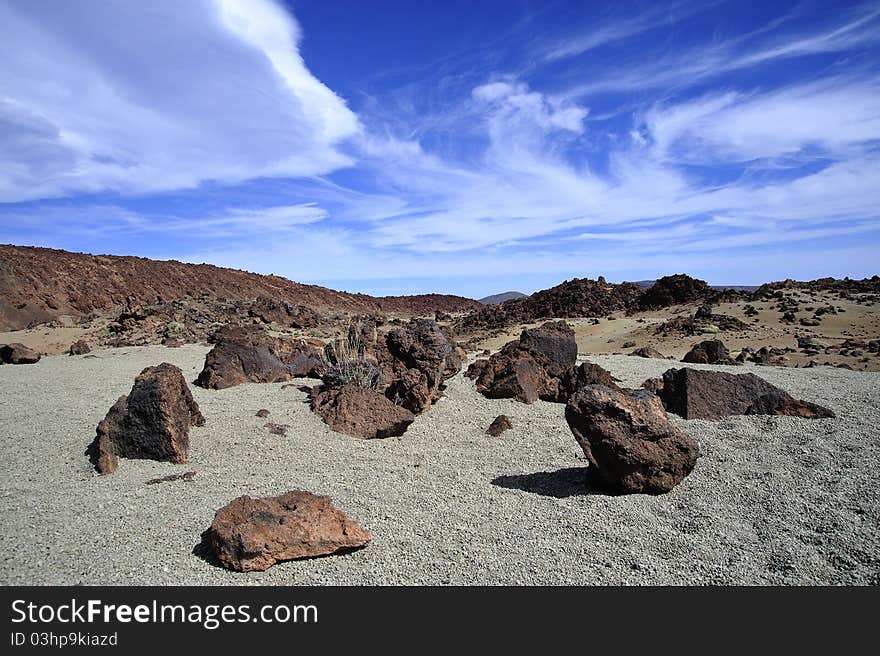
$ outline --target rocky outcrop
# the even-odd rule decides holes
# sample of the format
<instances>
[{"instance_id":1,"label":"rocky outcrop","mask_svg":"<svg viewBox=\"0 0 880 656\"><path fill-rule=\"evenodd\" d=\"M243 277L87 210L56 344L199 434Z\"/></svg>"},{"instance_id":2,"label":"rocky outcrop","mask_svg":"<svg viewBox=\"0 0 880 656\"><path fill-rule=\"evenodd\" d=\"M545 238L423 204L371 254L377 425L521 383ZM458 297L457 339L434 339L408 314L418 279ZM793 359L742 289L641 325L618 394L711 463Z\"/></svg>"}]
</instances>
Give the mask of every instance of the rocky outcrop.
<instances>
[{"instance_id":1,"label":"rocky outcrop","mask_svg":"<svg viewBox=\"0 0 880 656\"><path fill-rule=\"evenodd\" d=\"M252 498L248 496L238 497L217 511L210 527L202 535L202 543L208 551L222 566L235 571L262 571L281 561L345 553L367 546L372 538L371 533L332 505L332 498L296 490L276 497Z\"/></svg>"},{"instance_id":2,"label":"rocky outcrop","mask_svg":"<svg viewBox=\"0 0 880 656\"><path fill-rule=\"evenodd\" d=\"M76 342L72 343L68 350L68 355L73 356L78 355L82 355L90 353L91 349L87 343L83 340L77 340Z\"/></svg>"},{"instance_id":3,"label":"rocky outcrop","mask_svg":"<svg viewBox=\"0 0 880 656\"><path fill-rule=\"evenodd\" d=\"M497 437L507 430L513 429L513 425L509 418L505 415L498 415L493 421L488 428L486 432L489 436Z\"/></svg>"},{"instance_id":4,"label":"rocky outcrop","mask_svg":"<svg viewBox=\"0 0 880 656\"><path fill-rule=\"evenodd\" d=\"M301 340L285 340L273 337L263 330L253 327L228 327L214 336L215 346L206 356L204 368L194 384L209 389L222 389L245 383L270 383L287 381L295 377L320 377L326 368L322 350Z\"/></svg>"},{"instance_id":5,"label":"rocky outcrop","mask_svg":"<svg viewBox=\"0 0 880 656\"><path fill-rule=\"evenodd\" d=\"M729 351L722 341L718 340L705 340L696 345L683 357L682 362L697 364L712 364L735 365L740 363L730 357Z\"/></svg>"},{"instance_id":6,"label":"rocky outcrop","mask_svg":"<svg viewBox=\"0 0 880 656\"><path fill-rule=\"evenodd\" d=\"M33 364L38 362L41 357L39 353L20 343L13 343L0 345L0 363L17 365L22 364Z\"/></svg>"},{"instance_id":7,"label":"rocky outcrop","mask_svg":"<svg viewBox=\"0 0 880 656\"><path fill-rule=\"evenodd\" d=\"M205 420L192 396L180 369L168 362L144 369L136 378L130 394L120 397L97 427L96 436L87 452L96 468L102 474L112 473L117 467L119 457L157 460L178 463L186 463L190 426L203 426Z\"/></svg>"},{"instance_id":8,"label":"rocky outcrop","mask_svg":"<svg viewBox=\"0 0 880 656\"><path fill-rule=\"evenodd\" d=\"M660 278L648 289L644 293L640 299L639 304L643 309L654 309L701 300L712 294L711 288L705 281L693 278L684 274L677 274Z\"/></svg>"},{"instance_id":9,"label":"rocky outcrop","mask_svg":"<svg viewBox=\"0 0 880 656\"><path fill-rule=\"evenodd\" d=\"M602 385L590 385L580 389L567 403L565 410L566 421L583 450L598 481L610 491L618 493L637 493L658 494L668 492L679 483L692 471L699 455L698 445L693 439L670 423L659 397L646 390L623 390Z\"/></svg>"},{"instance_id":10,"label":"rocky outcrop","mask_svg":"<svg viewBox=\"0 0 880 656\"><path fill-rule=\"evenodd\" d=\"M363 439L383 438L402 435L415 419L414 414L400 405L396 405L382 394L376 391L355 385L350 384L334 388L315 387L311 392L311 408L332 430Z\"/></svg>"},{"instance_id":11,"label":"rocky outcrop","mask_svg":"<svg viewBox=\"0 0 880 656\"><path fill-rule=\"evenodd\" d=\"M643 290L634 283L611 284L600 276L597 280L583 279L568 280L550 289L538 291L528 297L509 300L499 305L486 306L471 313L456 324L456 331L461 334L482 330L493 330L519 323L532 323L542 320L558 318L593 317L606 316L613 312L637 309Z\"/></svg>"},{"instance_id":12,"label":"rocky outcrop","mask_svg":"<svg viewBox=\"0 0 880 656\"><path fill-rule=\"evenodd\" d=\"M831 410L805 401L797 401L786 392L751 373L741 374L684 368L667 370L660 381L655 380L651 385L661 399L666 409L686 419L701 419L716 420L733 415L760 414L785 415L816 418L836 416Z\"/></svg>"}]
</instances>

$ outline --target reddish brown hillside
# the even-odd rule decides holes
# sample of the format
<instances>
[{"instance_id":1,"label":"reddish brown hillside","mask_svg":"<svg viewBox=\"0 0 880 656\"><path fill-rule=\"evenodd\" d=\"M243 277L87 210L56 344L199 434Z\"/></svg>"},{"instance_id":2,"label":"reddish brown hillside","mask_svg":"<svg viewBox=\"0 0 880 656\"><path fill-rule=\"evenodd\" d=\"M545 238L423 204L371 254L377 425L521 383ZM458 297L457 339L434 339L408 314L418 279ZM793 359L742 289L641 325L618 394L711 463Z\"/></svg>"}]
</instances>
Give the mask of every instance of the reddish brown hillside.
<instances>
[{"instance_id":1,"label":"reddish brown hillside","mask_svg":"<svg viewBox=\"0 0 880 656\"><path fill-rule=\"evenodd\" d=\"M147 305L159 302L169 302L186 296L245 301L263 297L310 307L316 310L358 313L392 313L424 315L437 311L450 312L464 311L482 307L477 301L457 296L434 294L410 296L379 297L341 292L318 286L300 284L281 277L262 275L205 264L197 265L127 256L97 256L43 248L0 245L0 331L17 330L53 319L64 314L80 316L93 312L108 312L127 304Z\"/></svg>"}]
</instances>

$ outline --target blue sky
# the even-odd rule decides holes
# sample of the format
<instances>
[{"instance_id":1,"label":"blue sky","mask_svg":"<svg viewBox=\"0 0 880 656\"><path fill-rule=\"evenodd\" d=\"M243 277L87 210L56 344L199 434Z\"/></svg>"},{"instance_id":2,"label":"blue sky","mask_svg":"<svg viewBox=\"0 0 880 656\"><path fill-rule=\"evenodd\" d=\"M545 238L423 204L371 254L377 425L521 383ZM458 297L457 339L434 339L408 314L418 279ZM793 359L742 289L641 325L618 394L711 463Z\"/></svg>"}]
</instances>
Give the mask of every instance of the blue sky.
<instances>
[{"instance_id":1,"label":"blue sky","mask_svg":"<svg viewBox=\"0 0 880 656\"><path fill-rule=\"evenodd\" d=\"M880 256L880 2L657 2L447 1L434 3L309 0L226 0L78 2L3 0L0 4L0 242L205 262L373 294L448 292L477 297L511 288L529 292L575 277L639 280L684 271L716 283L758 283L776 279L874 275Z\"/></svg>"}]
</instances>

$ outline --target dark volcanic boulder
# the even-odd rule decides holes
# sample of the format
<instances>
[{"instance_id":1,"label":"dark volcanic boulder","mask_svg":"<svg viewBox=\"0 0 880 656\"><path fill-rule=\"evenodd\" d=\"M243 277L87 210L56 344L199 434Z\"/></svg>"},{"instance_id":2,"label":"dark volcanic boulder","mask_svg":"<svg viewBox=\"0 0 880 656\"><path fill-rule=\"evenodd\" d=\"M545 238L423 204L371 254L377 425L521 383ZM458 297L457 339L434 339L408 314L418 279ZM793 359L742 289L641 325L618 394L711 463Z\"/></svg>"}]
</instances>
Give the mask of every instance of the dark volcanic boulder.
<instances>
[{"instance_id":1,"label":"dark volcanic boulder","mask_svg":"<svg viewBox=\"0 0 880 656\"><path fill-rule=\"evenodd\" d=\"M697 364L740 364L731 358L728 350L721 340L705 340L694 346L683 358L682 362Z\"/></svg>"},{"instance_id":2,"label":"dark volcanic boulder","mask_svg":"<svg viewBox=\"0 0 880 656\"><path fill-rule=\"evenodd\" d=\"M769 415L790 416L808 418L835 418L834 412L828 409L807 401L797 400L778 388L775 392L765 394L758 398L750 405L745 414L754 415Z\"/></svg>"},{"instance_id":3,"label":"dark volcanic boulder","mask_svg":"<svg viewBox=\"0 0 880 656\"><path fill-rule=\"evenodd\" d=\"M273 337L263 330L253 327L228 327L217 332L213 338L216 346L206 355L204 368L194 384L209 389L222 389L249 382L258 383L284 382L296 377L319 377L324 371L326 366L321 349L301 340L284 340Z\"/></svg>"},{"instance_id":4,"label":"dark volcanic boulder","mask_svg":"<svg viewBox=\"0 0 880 656\"><path fill-rule=\"evenodd\" d=\"M476 380L476 389L487 398L511 398L529 404L536 402L544 395L555 394L559 383L548 376L542 366L527 352L506 348L491 357L488 364Z\"/></svg>"},{"instance_id":5,"label":"dark volcanic boulder","mask_svg":"<svg viewBox=\"0 0 880 656\"><path fill-rule=\"evenodd\" d=\"M588 385L603 385L614 388L618 388L616 381L610 373L599 365L589 362L584 362L579 365L568 368L559 379L556 394L542 397L544 400L565 403L581 388Z\"/></svg>"},{"instance_id":6,"label":"dark volcanic boulder","mask_svg":"<svg viewBox=\"0 0 880 656\"><path fill-rule=\"evenodd\" d=\"M7 364L33 364L39 361L41 357L39 353L19 343L8 344L0 345L0 363Z\"/></svg>"},{"instance_id":7,"label":"dark volcanic boulder","mask_svg":"<svg viewBox=\"0 0 880 656\"><path fill-rule=\"evenodd\" d=\"M349 384L334 388L317 387L311 391L311 408L332 430L363 439L382 438L402 435L416 417L407 409L395 404L379 392L359 386Z\"/></svg>"},{"instance_id":8,"label":"dark volcanic boulder","mask_svg":"<svg viewBox=\"0 0 880 656\"><path fill-rule=\"evenodd\" d=\"M91 350L88 344L83 340L79 340L71 344L69 348L68 355L74 356L75 355L81 355L88 354Z\"/></svg>"},{"instance_id":9,"label":"dark volcanic boulder","mask_svg":"<svg viewBox=\"0 0 880 656\"><path fill-rule=\"evenodd\" d=\"M602 385L590 385L580 389L566 404L565 415L569 426L600 481L612 492L658 494L668 492L691 472L699 455L698 445L693 439L670 423L659 398L647 390L623 390Z\"/></svg>"},{"instance_id":10,"label":"dark volcanic boulder","mask_svg":"<svg viewBox=\"0 0 880 656\"><path fill-rule=\"evenodd\" d=\"M645 358L666 359L664 355L652 347L647 346L645 347L638 348L627 355L632 356Z\"/></svg>"},{"instance_id":11,"label":"dark volcanic boulder","mask_svg":"<svg viewBox=\"0 0 880 656\"><path fill-rule=\"evenodd\" d=\"M532 354L544 368L548 375L554 377L560 376L566 369L575 364L577 357L577 346L573 329L564 321L546 322L538 328L524 330L519 339L519 348Z\"/></svg>"},{"instance_id":12,"label":"dark volcanic boulder","mask_svg":"<svg viewBox=\"0 0 880 656\"><path fill-rule=\"evenodd\" d=\"M505 431L513 428L512 422L510 420L506 415L498 415L493 421L488 428L486 432L489 435L496 437L500 436Z\"/></svg>"},{"instance_id":13,"label":"dark volcanic boulder","mask_svg":"<svg viewBox=\"0 0 880 656\"><path fill-rule=\"evenodd\" d=\"M547 322L538 328L524 330L518 340L509 342L498 352L492 355L483 365L481 360L474 363L467 373L475 375L477 390L488 398L513 398L526 403L532 403L541 398L556 400L560 394L559 390L560 380L576 363L577 349L574 332L564 321Z\"/></svg>"},{"instance_id":14,"label":"dark volcanic boulder","mask_svg":"<svg viewBox=\"0 0 880 656\"><path fill-rule=\"evenodd\" d=\"M223 567L238 571L262 571L281 561L344 553L366 546L372 539L370 532L333 506L331 497L315 495L304 491L291 491L276 497L254 498L247 496L238 497L216 512L211 526L202 535L202 543Z\"/></svg>"},{"instance_id":15,"label":"dark volcanic boulder","mask_svg":"<svg viewBox=\"0 0 880 656\"><path fill-rule=\"evenodd\" d=\"M751 373L741 374L682 368L668 370L663 374L662 383L654 386L666 409L686 419L705 419L714 420L733 415L756 414L770 414L809 417L835 417L832 411L810 403L796 400L784 391Z\"/></svg>"},{"instance_id":16,"label":"dark volcanic boulder","mask_svg":"<svg viewBox=\"0 0 880 656\"><path fill-rule=\"evenodd\" d=\"M386 396L416 414L422 413L440 398L445 380L459 372L464 360L464 354L447 333L434 320L418 319L411 321L403 327L392 330L385 336L385 350L379 353L377 358L384 371L384 377L389 383L385 391Z\"/></svg>"},{"instance_id":17,"label":"dark volcanic boulder","mask_svg":"<svg viewBox=\"0 0 880 656\"><path fill-rule=\"evenodd\" d=\"M144 369L136 378L130 393L117 401L97 427L96 437L87 451L97 470L103 474L113 473L117 466L119 457L157 460L178 463L186 462L191 426L202 426L206 422L193 398L180 369L168 362Z\"/></svg>"}]
</instances>

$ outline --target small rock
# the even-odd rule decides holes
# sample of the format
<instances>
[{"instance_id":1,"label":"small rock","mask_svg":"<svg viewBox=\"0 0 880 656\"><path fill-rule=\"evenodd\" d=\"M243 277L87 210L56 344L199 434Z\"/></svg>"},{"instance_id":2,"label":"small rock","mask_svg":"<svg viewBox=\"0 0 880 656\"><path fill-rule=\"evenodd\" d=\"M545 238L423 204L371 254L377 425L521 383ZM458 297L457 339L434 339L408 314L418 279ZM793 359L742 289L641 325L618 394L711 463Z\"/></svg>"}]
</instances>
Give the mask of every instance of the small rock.
<instances>
[{"instance_id":1,"label":"small rock","mask_svg":"<svg viewBox=\"0 0 880 656\"><path fill-rule=\"evenodd\" d=\"M290 425L273 423L269 423L265 423L263 427L268 429L270 433L285 436L290 427Z\"/></svg>"},{"instance_id":2,"label":"small rock","mask_svg":"<svg viewBox=\"0 0 880 656\"><path fill-rule=\"evenodd\" d=\"M505 431L513 428L512 422L510 420L506 415L500 415L494 419L487 430L486 433L494 437L498 437Z\"/></svg>"},{"instance_id":3,"label":"small rock","mask_svg":"<svg viewBox=\"0 0 880 656\"><path fill-rule=\"evenodd\" d=\"M38 362L41 357L39 353L20 343L6 344L0 346L0 363L17 365L24 364L33 364Z\"/></svg>"}]
</instances>

